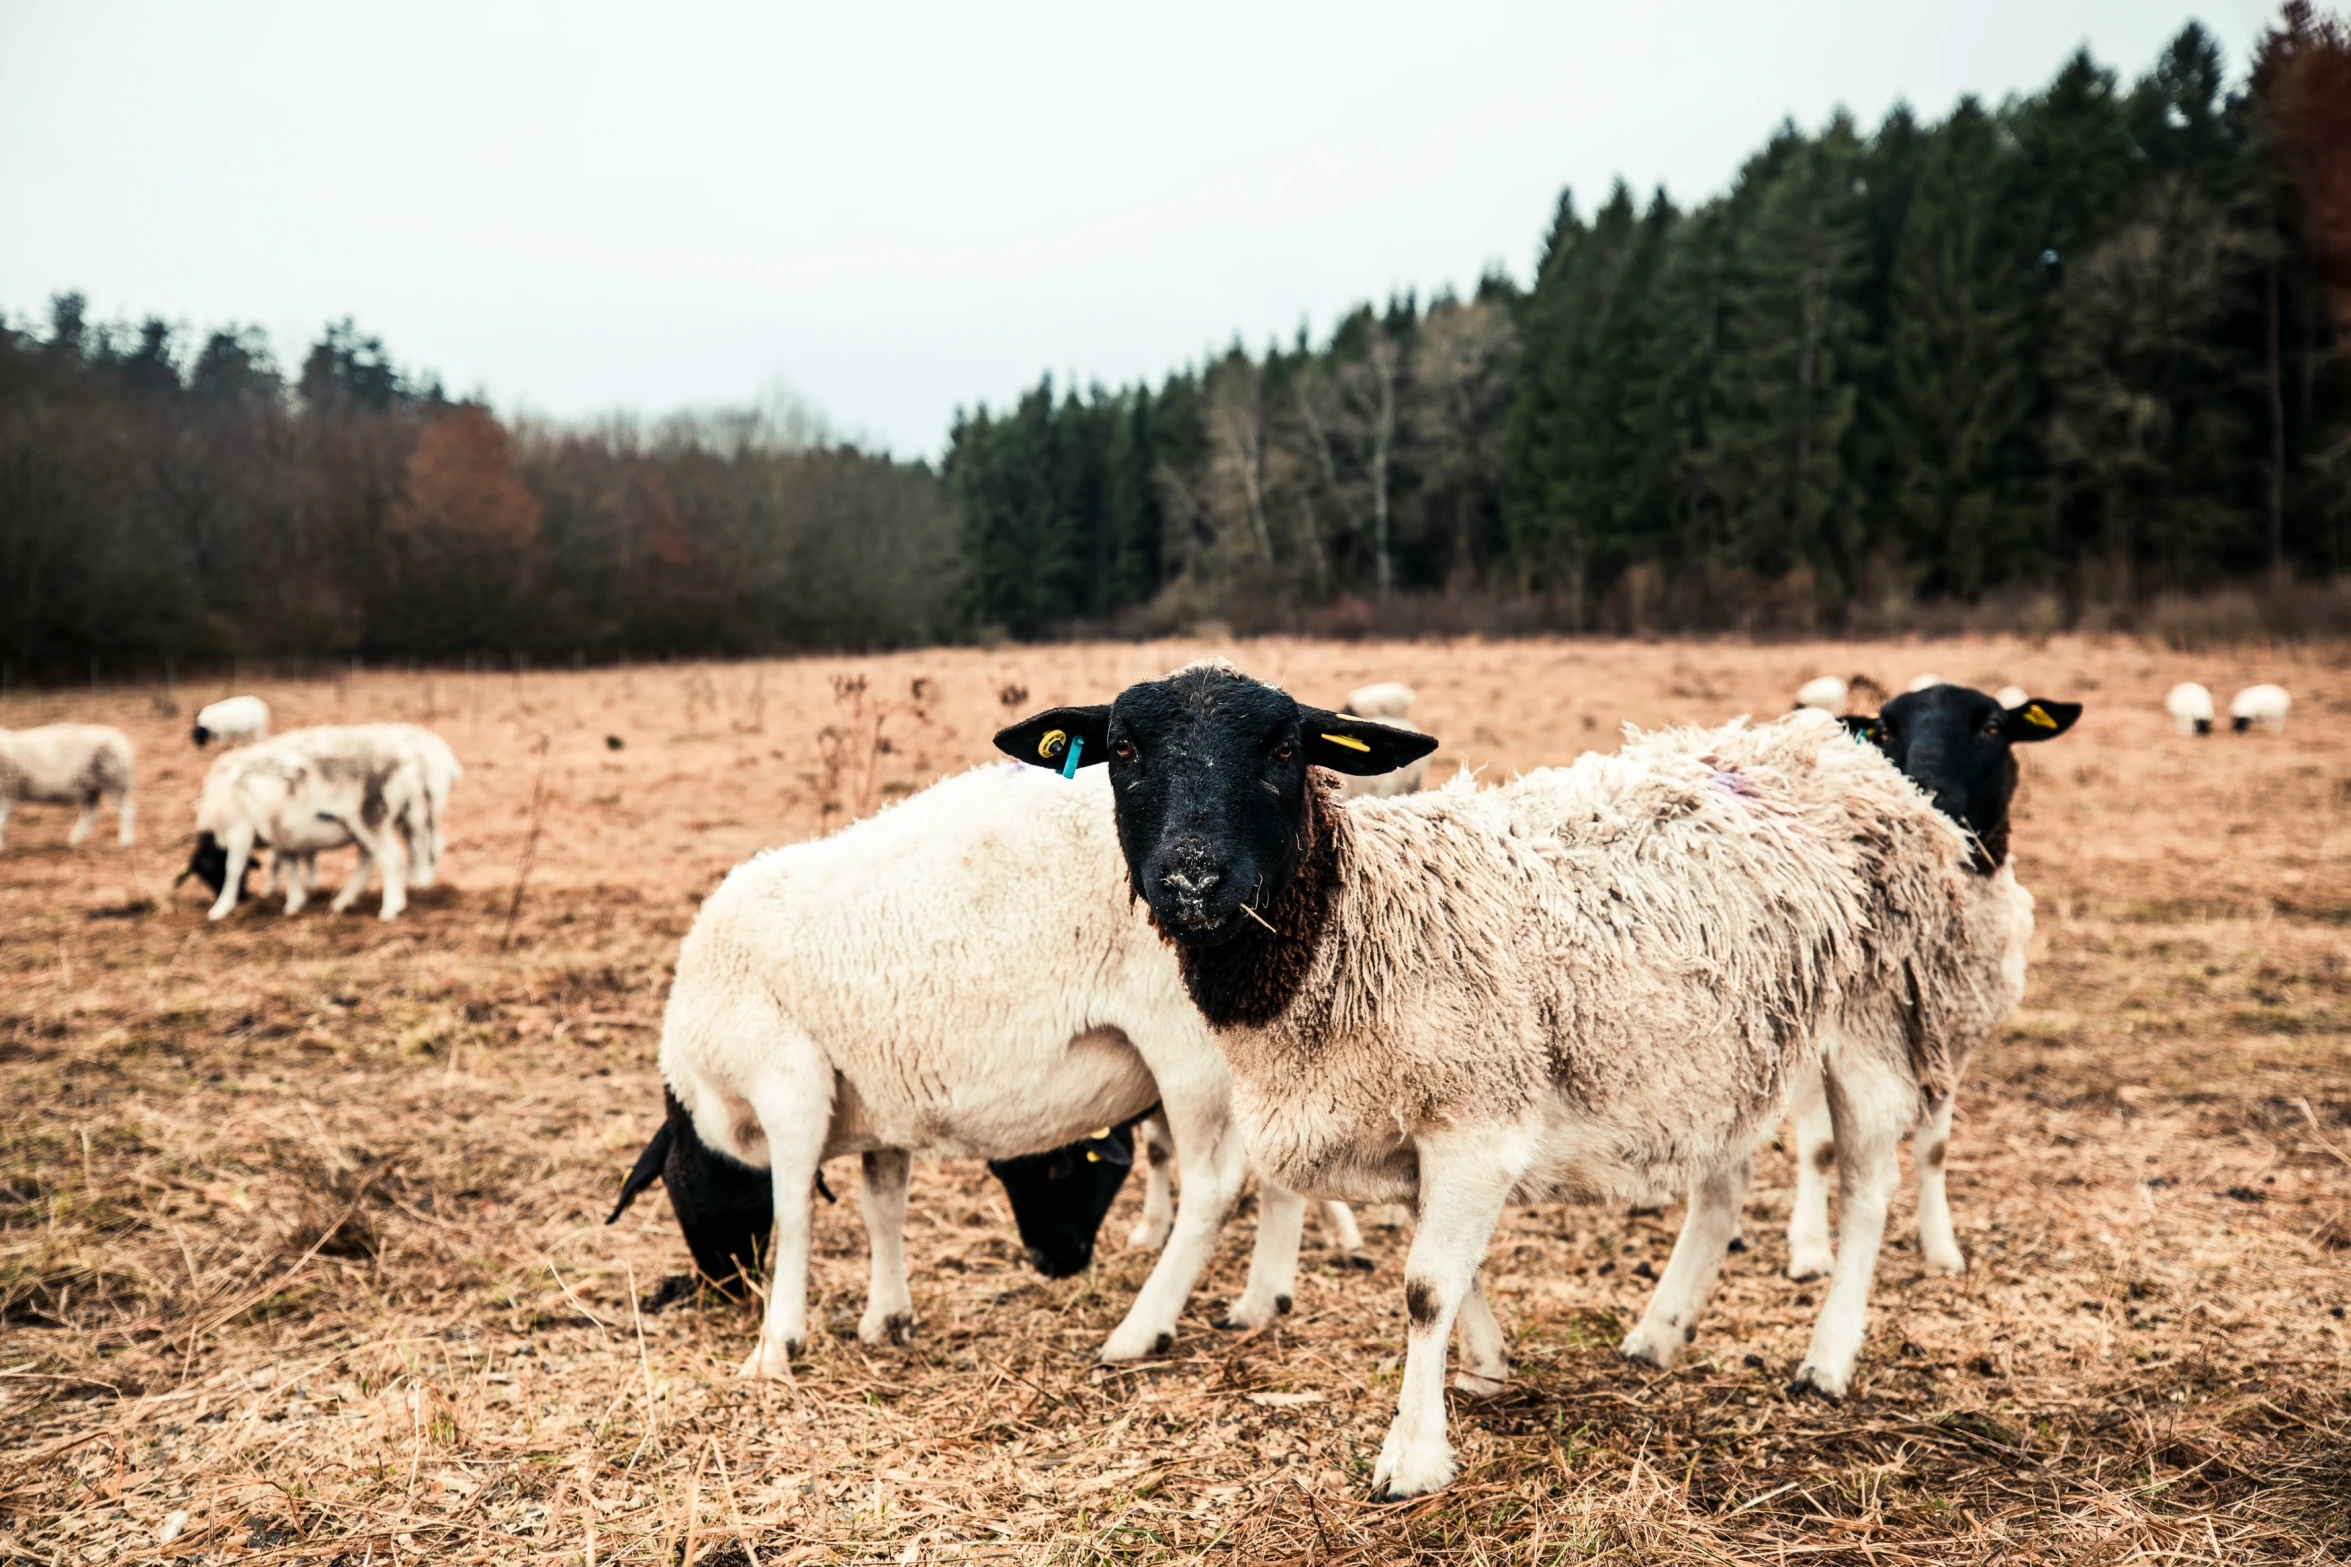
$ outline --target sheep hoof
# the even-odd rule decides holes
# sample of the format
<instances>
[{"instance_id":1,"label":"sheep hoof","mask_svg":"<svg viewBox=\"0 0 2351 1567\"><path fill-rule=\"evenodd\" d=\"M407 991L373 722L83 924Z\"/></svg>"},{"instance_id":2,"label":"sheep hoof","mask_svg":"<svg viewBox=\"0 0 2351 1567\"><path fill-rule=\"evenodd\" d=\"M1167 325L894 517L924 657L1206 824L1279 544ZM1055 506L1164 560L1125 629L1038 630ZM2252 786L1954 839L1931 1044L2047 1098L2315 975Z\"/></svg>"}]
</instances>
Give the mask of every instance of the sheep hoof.
<instances>
[{"instance_id":1,"label":"sheep hoof","mask_svg":"<svg viewBox=\"0 0 2351 1567\"><path fill-rule=\"evenodd\" d=\"M1105 1344L1099 1358L1106 1363L1138 1361L1151 1356L1167 1354L1173 1348L1174 1340L1172 1330L1131 1329L1124 1323Z\"/></svg>"},{"instance_id":2,"label":"sheep hoof","mask_svg":"<svg viewBox=\"0 0 2351 1567\"><path fill-rule=\"evenodd\" d=\"M1939 1256L1931 1253L1923 1260L1923 1270L1928 1276L1947 1277L1961 1277L1967 1272L1967 1264L1963 1255L1955 1252L1947 1256Z\"/></svg>"},{"instance_id":3,"label":"sheep hoof","mask_svg":"<svg viewBox=\"0 0 2351 1567\"><path fill-rule=\"evenodd\" d=\"M802 1350L802 1342L797 1339L786 1339L780 1347L763 1338L737 1370L738 1378L759 1379L770 1376L788 1376L790 1359Z\"/></svg>"},{"instance_id":4,"label":"sheep hoof","mask_svg":"<svg viewBox=\"0 0 2351 1567\"><path fill-rule=\"evenodd\" d=\"M1499 1396L1507 1390L1507 1373L1500 1375L1489 1375L1465 1369L1454 1372L1453 1387L1462 1396L1474 1399L1491 1399Z\"/></svg>"},{"instance_id":5,"label":"sheep hoof","mask_svg":"<svg viewBox=\"0 0 2351 1567\"><path fill-rule=\"evenodd\" d=\"M1842 1379L1833 1378L1826 1372L1806 1362L1800 1367L1786 1392L1792 1400L1813 1396L1832 1405L1842 1403L1845 1389Z\"/></svg>"},{"instance_id":6,"label":"sheep hoof","mask_svg":"<svg viewBox=\"0 0 2351 1567\"><path fill-rule=\"evenodd\" d=\"M1682 1342L1681 1334L1675 1333L1653 1336L1644 1325L1635 1328L1620 1345L1620 1354L1629 1362L1647 1365L1658 1370L1670 1369L1678 1357Z\"/></svg>"},{"instance_id":7,"label":"sheep hoof","mask_svg":"<svg viewBox=\"0 0 2351 1567\"><path fill-rule=\"evenodd\" d=\"M1786 1274L1793 1282L1804 1283L1812 1282L1833 1272L1833 1258L1799 1253L1791 1257Z\"/></svg>"},{"instance_id":8,"label":"sheep hoof","mask_svg":"<svg viewBox=\"0 0 2351 1567\"><path fill-rule=\"evenodd\" d=\"M908 1344L913 1336L913 1319L910 1311L900 1311L884 1314L868 1314L858 1327L860 1340L869 1345L888 1344L902 1346Z\"/></svg>"},{"instance_id":9,"label":"sheep hoof","mask_svg":"<svg viewBox=\"0 0 2351 1567\"><path fill-rule=\"evenodd\" d=\"M1450 1449L1441 1441L1432 1445L1432 1449L1406 1454L1391 1434L1375 1467L1370 1500L1377 1502L1403 1501L1442 1489L1454 1477L1454 1463Z\"/></svg>"}]
</instances>

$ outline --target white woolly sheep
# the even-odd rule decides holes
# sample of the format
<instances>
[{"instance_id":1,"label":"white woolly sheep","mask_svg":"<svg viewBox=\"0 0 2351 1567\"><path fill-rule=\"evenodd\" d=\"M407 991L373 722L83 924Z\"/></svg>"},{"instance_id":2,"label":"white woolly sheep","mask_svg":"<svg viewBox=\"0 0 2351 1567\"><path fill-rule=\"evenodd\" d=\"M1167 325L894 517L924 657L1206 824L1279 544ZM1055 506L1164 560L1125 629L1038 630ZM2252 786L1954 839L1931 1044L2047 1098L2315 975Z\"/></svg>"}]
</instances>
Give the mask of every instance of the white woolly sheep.
<instances>
[{"instance_id":1,"label":"white woolly sheep","mask_svg":"<svg viewBox=\"0 0 2351 1567\"><path fill-rule=\"evenodd\" d=\"M69 845L77 847L87 839L95 823L101 801L111 799L118 816L118 843L128 846L135 841L134 750L126 735L113 727L84 724L57 724L21 730L0 730L0 847L4 847L6 823L14 806L20 803L80 805L82 813L67 837Z\"/></svg>"},{"instance_id":2,"label":"white woolly sheep","mask_svg":"<svg viewBox=\"0 0 2351 1567\"><path fill-rule=\"evenodd\" d=\"M1847 680L1833 675L1822 675L1807 681L1799 688L1795 698L1795 707L1819 710L1833 715L1842 711L1847 698L1849 687Z\"/></svg>"},{"instance_id":3,"label":"white woolly sheep","mask_svg":"<svg viewBox=\"0 0 2351 1567\"><path fill-rule=\"evenodd\" d=\"M2282 734L2291 703L2290 694L2280 686L2264 683L2240 690L2232 700L2230 707L2233 732L2242 733L2257 727L2271 734Z\"/></svg>"},{"instance_id":4,"label":"white woolly sheep","mask_svg":"<svg viewBox=\"0 0 2351 1567\"><path fill-rule=\"evenodd\" d=\"M1987 929L1997 933L1973 948L1984 1005L1971 1014L1980 1032L1941 1038L1935 1047L1949 1062L1950 1090L1930 1099L1913 1139L1922 1263L1929 1274L1959 1274L1966 1266L1949 1210L1945 1164L1957 1088L1968 1062L2023 995L2034 908L2033 895L2016 881L2010 850L2011 807L2019 772L2012 748L2064 735L2079 717L2079 704L2039 701L2025 694L2014 702L1949 685L1897 698L1875 716L1847 720L1848 727L1880 749L1979 846L1972 868L1986 879ZM1797 1093L1790 1117L1797 1184L1790 1215L1788 1274L1801 1281L1832 1271L1834 1254L1829 1239L1827 1173L1837 1160L1824 1086L1817 1071Z\"/></svg>"},{"instance_id":5,"label":"white woolly sheep","mask_svg":"<svg viewBox=\"0 0 2351 1567\"><path fill-rule=\"evenodd\" d=\"M1411 1330L1398 1412L1374 1470L1375 1493L1398 1498L1438 1488L1452 1476L1443 1393L1445 1344L1459 1322L1468 1391L1493 1391L1507 1373L1503 1338L1476 1280L1489 1235L1505 1203L1555 1196L1624 1203L1691 1192L1690 1217L1626 1353L1663 1362L1690 1336L1734 1230L1752 1151L1786 1110L1790 1089L1826 1055L1844 1193L1844 1245L1797 1384L1838 1397L1851 1377L1902 1135L1950 1083L1935 1042L1977 1035L2000 998L1980 994L1975 948L2005 937L2008 912L1967 869L1974 845L1878 752L1812 712L1762 726L1662 733L1500 786L1340 806L1307 766L1384 771L1432 743L1298 703L1214 664L1128 689L1112 705L1055 709L1000 732L998 746L1019 758L1055 729L1107 759L1129 885L1149 903L1234 1075L1233 1104L1258 1167L1288 1187L1353 1201L1416 1200L1419 1213L1404 1290Z\"/></svg>"},{"instance_id":6,"label":"white woolly sheep","mask_svg":"<svg viewBox=\"0 0 2351 1567\"><path fill-rule=\"evenodd\" d=\"M1415 690L1404 683L1391 681L1365 685L1350 692L1341 712L1364 717L1390 719L1407 719L1417 699Z\"/></svg>"},{"instance_id":7,"label":"white woolly sheep","mask_svg":"<svg viewBox=\"0 0 2351 1567\"><path fill-rule=\"evenodd\" d=\"M2001 687L1994 694L1994 700L2005 709L2019 708L2031 700L2030 693L2020 686L2009 684Z\"/></svg>"},{"instance_id":8,"label":"white woolly sheep","mask_svg":"<svg viewBox=\"0 0 2351 1567\"><path fill-rule=\"evenodd\" d=\"M1905 688L1905 694L1921 692L1948 683L1939 675L1924 673L1915 677Z\"/></svg>"},{"instance_id":9,"label":"white woolly sheep","mask_svg":"<svg viewBox=\"0 0 2351 1567\"><path fill-rule=\"evenodd\" d=\"M308 736L359 736L366 744L409 749L416 757L423 789L413 808L401 814L398 825L407 853L406 885L415 889L434 885L445 849L445 826L449 795L464 771L445 740L434 731L410 723L379 723L349 726L326 726L294 732ZM307 886L315 886L315 853L272 848L268 887L286 885L290 891L296 877Z\"/></svg>"},{"instance_id":10,"label":"white woolly sheep","mask_svg":"<svg viewBox=\"0 0 2351 1567\"><path fill-rule=\"evenodd\" d=\"M212 702L198 712L191 733L192 742L200 748L217 739L226 746L257 742L269 737L271 712L261 697L239 695Z\"/></svg>"},{"instance_id":11,"label":"white woolly sheep","mask_svg":"<svg viewBox=\"0 0 2351 1567\"><path fill-rule=\"evenodd\" d=\"M765 1317L743 1375L781 1374L806 1334L811 1187L825 1158L860 1153L873 1281L858 1332L866 1342L904 1338L913 1317L901 1237L910 1154L1002 1158L1055 1148L1160 1106L1172 1130L1182 1178L1165 1250L1101 1354L1122 1361L1165 1350L1246 1172L1243 1145L1229 1118L1229 1076L1167 950L1123 890L1108 788L1098 773L1071 781L1001 765L957 776L828 838L769 851L736 868L703 904L680 952L659 1048L663 1079L700 1143L719 1159L762 1168L772 1185L773 1241ZM1256 1328L1290 1308L1304 1200L1267 1181L1247 1286L1225 1320Z\"/></svg>"},{"instance_id":12,"label":"white woolly sheep","mask_svg":"<svg viewBox=\"0 0 2351 1567\"><path fill-rule=\"evenodd\" d=\"M197 808L198 845L183 876L197 875L218 894L208 916L217 921L234 912L254 849L267 846L273 855L272 879L287 882L286 914L298 914L307 901L317 852L355 844L361 853L353 872L330 906L336 914L347 911L379 867L382 878L381 920L396 919L406 904L408 852L404 839L422 830L428 808L424 770L414 747L358 728L321 727L294 732L222 755L208 772Z\"/></svg>"},{"instance_id":13,"label":"white woolly sheep","mask_svg":"<svg viewBox=\"0 0 2351 1567\"><path fill-rule=\"evenodd\" d=\"M2215 715L2214 699L2208 688L2196 682L2182 682L2171 688L2164 701L2164 709L2171 718L2177 733L2184 735L2210 735Z\"/></svg>"}]
</instances>

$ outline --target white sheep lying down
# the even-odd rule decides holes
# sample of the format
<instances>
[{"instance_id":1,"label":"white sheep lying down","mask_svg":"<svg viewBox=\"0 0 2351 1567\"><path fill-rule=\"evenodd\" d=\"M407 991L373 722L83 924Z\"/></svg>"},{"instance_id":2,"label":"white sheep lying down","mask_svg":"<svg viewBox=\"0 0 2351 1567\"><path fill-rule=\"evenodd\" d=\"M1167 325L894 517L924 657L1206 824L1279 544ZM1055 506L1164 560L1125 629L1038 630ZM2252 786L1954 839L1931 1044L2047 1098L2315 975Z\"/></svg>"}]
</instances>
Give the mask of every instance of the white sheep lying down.
<instances>
[{"instance_id":1,"label":"white sheep lying down","mask_svg":"<svg viewBox=\"0 0 2351 1567\"><path fill-rule=\"evenodd\" d=\"M873 1282L858 1331L869 1343L902 1337L912 1322L902 1234L910 1156L1004 1158L1052 1149L1159 1105L1172 1134L1181 1178L1164 1250L1101 1355L1123 1361L1165 1349L1245 1176L1243 1144L1228 1115L1230 1079L1168 951L1124 891L1107 786L1097 774L1073 782L1002 764L957 776L828 838L769 851L736 868L703 905L682 947L663 1025L659 1062L667 1086L709 1149L770 1172L776 1216L764 1323L743 1375L781 1374L806 1336L811 1187L822 1160L860 1153ZM1247 1286L1225 1321L1257 1328L1290 1308L1304 1200L1266 1181Z\"/></svg>"},{"instance_id":2,"label":"white sheep lying down","mask_svg":"<svg viewBox=\"0 0 2351 1567\"><path fill-rule=\"evenodd\" d=\"M379 867L384 885L380 919L396 919L406 905L411 840L426 838L432 829L426 766L415 743L376 725L298 730L221 756L207 774L197 809L198 843L187 870L217 890L208 917L219 921L234 911L255 849L267 846L272 855L271 880L286 883L286 914L298 914L308 899L317 853L356 844L361 857L330 908L346 912Z\"/></svg>"},{"instance_id":3,"label":"white sheep lying down","mask_svg":"<svg viewBox=\"0 0 2351 1567\"><path fill-rule=\"evenodd\" d=\"M118 843L128 846L135 841L134 750L126 735L113 727L84 724L57 724L21 730L0 730L0 846L4 846L6 822L17 803L80 805L82 813L69 834L68 844L78 847L91 833L102 800L112 799L118 818Z\"/></svg>"},{"instance_id":4,"label":"white sheep lying down","mask_svg":"<svg viewBox=\"0 0 2351 1567\"><path fill-rule=\"evenodd\" d=\"M191 733L192 742L200 749L216 738L226 746L260 741L269 737L271 713L265 701L257 696L241 695L223 699L207 705L197 714Z\"/></svg>"},{"instance_id":5,"label":"white sheep lying down","mask_svg":"<svg viewBox=\"0 0 2351 1567\"><path fill-rule=\"evenodd\" d=\"M1737 1221L1752 1156L1817 1060L1826 1066L1844 1200L1844 1244L1797 1382L1836 1397L1850 1384L1902 1136L1950 1085L1938 1041L1980 1036L2005 999L1983 991L2009 912L1968 869L1973 846L1883 755L1811 710L1762 726L1666 732L1504 785L1337 806L1307 762L1339 770L1395 764L1368 724L1308 708L1229 670L1207 665L1129 690L1111 708L1059 708L1004 730L997 744L1018 757L1040 724L1085 737L1086 755L1107 754L1131 880L1170 935L1234 1078L1233 1105L1259 1169L1291 1188L1350 1201L1414 1200L1420 1210L1404 1287L1411 1334L1398 1411L1373 1474L1378 1494L1418 1495L1450 1480L1443 1385L1446 1340L1461 1327L1468 1391L1493 1390L1507 1372L1503 1338L1476 1281L1489 1236L1505 1204L1551 1197L1627 1204L1691 1193L1690 1216L1626 1353L1668 1363L1691 1335ZM1368 758L1330 743L1335 736L1375 744Z\"/></svg>"}]
</instances>

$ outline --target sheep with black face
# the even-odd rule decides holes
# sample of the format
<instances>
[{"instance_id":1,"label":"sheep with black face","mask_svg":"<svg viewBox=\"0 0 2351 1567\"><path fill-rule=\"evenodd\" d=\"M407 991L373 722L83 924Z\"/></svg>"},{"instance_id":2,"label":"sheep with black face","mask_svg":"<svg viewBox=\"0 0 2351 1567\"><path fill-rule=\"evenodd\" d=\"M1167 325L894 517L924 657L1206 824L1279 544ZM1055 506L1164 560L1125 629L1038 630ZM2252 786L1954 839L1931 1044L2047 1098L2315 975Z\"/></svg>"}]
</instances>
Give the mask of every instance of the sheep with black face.
<instances>
[{"instance_id":1,"label":"sheep with black face","mask_svg":"<svg viewBox=\"0 0 2351 1567\"><path fill-rule=\"evenodd\" d=\"M1056 729L1107 761L1130 885L1177 948L1185 979L1234 1075L1234 1107L1258 1166L1289 1187L1356 1201L1413 1200L1420 1211L1404 1282L1410 1341L1398 1408L1373 1474L1377 1494L1406 1497L1440 1487L1452 1476L1443 1397L1445 1342L1461 1327L1468 1391L1493 1391L1508 1372L1502 1335L1476 1281L1486 1242L1505 1202L1556 1196L1622 1203L1693 1193L1689 1221L1627 1351L1690 1336L1736 1220L1751 1157L1823 1050L1832 1050L1836 1137L1848 1170L1846 1243L1800 1379L1833 1395L1850 1380L1892 1177L1892 1151L1920 1104L1905 1027L1948 1033L1983 1006L1962 948L1990 937L1964 876L1971 845L1873 748L1811 711L1764 726L1664 733L1499 787L1338 804L1317 766L1350 773L1391 770L1435 741L1301 705L1223 665L1199 665L1122 692L1113 704L1044 712L996 737L1016 757Z\"/></svg>"},{"instance_id":2,"label":"sheep with black face","mask_svg":"<svg viewBox=\"0 0 2351 1567\"><path fill-rule=\"evenodd\" d=\"M2012 808L2020 772L2013 748L2063 736L2078 722L2082 705L2025 696L2010 705L1971 688L1945 684L1897 697L1876 714L1844 720L1857 737L1877 746L1976 846L1970 865L1992 906L2008 908L2004 940L1976 949L1987 967L1980 980L1988 1004L1974 1015L1978 1032L1944 1037L1934 1047L1948 1059L1948 1091L1930 1096L1913 1139L1921 1261L1929 1274L1960 1274L1966 1267L1949 1208L1945 1167L1957 1087L1971 1058L2023 996L2035 900L2017 880L2009 848ZM1789 1276L1802 1281L1831 1272L1834 1258L1828 1226L1828 1172L1837 1162L1825 1088L1817 1071L1798 1093L1791 1115L1797 1180L1789 1227Z\"/></svg>"},{"instance_id":3,"label":"sheep with black face","mask_svg":"<svg viewBox=\"0 0 2351 1567\"><path fill-rule=\"evenodd\" d=\"M774 1233L763 1326L742 1373L779 1375L806 1337L811 1190L825 1158L859 1154L873 1279L858 1334L867 1342L904 1341L915 1325L902 1236L911 1155L1014 1159L1061 1148L1160 1107L1171 1127L1183 1183L1164 1251L1101 1353L1118 1361L1165 1350L1245 1175L1245 1155L1228 1119L1229 1077L1168 953L1123 893L1107 783L1098 772L1066 780L999 765L959 775L827 838L769 851L736 868L703 904L682 946L661 1032L661 1073L675 1104L661 1166L685 1149L708 1185L766 1181ZM1291 1308L1303 1199L1265 1182L1249 1279L1225 1320L1255 1329ZM1054 1267L1078 1266L1115 1188L1106 1181L1068 1200L1048 1181L1027 1196L1010 1182L1027 1241ZM738 1253L739 1225L694 1246L703 1272ZM690 1146L677 1128L680 1112L693 1123Z\"/></svg>"}]
</instances>

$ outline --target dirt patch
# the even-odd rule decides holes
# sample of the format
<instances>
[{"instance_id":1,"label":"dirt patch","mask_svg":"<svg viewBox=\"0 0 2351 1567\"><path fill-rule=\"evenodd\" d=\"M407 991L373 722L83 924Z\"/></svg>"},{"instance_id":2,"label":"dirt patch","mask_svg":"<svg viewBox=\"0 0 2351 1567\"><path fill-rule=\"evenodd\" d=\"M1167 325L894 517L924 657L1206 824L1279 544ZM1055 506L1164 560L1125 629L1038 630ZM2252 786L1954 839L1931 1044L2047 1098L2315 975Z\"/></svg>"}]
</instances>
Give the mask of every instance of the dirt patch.
<instances>
[{"instance_id":1,"label":"dirt patch","mask_svg":"<svg viewBox=\"0 0 2351 1567\"><path fill-rule=\"evenodd\" d=\"M2341 912L2351 907L2351 649L2185 657L2114 641L1884 645L1245 642L1224 652L1322 703L1374 678L1414 683L1438 762L1496 777L1613 743L1618 726L1778 712L1811 674L1865 672L1897 691L1919 670L2091 703L2078 732L2028 755L2016 849L2041 908L2031 993L1965 1088L1948 1167L1969 1276L1925 1278L1900 1203L1855 1397L1836 1407L1784 1396L1819 1290L1784 1280L1785 1154L1762 1159L1745 1238L1683 1370L1647 1374L1615 1357L1679 1217L1544 1206L1507 1215L1486 1267L1517 1370L1504 1397L1454 1406L1463 1477L1443 1496L1391 1509L1361 1501L1397 1388L1404 1232L1371 1226L1372 1274L1310 1250L1294 1315L1243 1339L1208 1325L1242 1285L1250 1211L1238 1216L1169 1356L1112 1372L1091 1361L1152 1260L1120 1245L1139 1198L1125 1195L1090 1277L1047 1282L1025 1268L1001 1197L976 1164L918 1166L908 1228L919 1327L911 1347L870 1353L855 1342L865 1254L853 1196L818 1211L814 1347L790 1384L734 1381L753 1317L672 1284L685 1255L658 1191L607 1230L611 1191L659 1117L656 1034L671 961L701 897L742 857L829 828L975 761L1015 710L1101 697L1206 650L1192 645L1093 645L516 676L384 675L263 688L282 725L406 717L441 728L463 757L446 876L396 923L255 904L216 926L177 874L205 761L142 692L6 700L0 725L84 716L122 725L140 744L143 844L64 849L69 811L20 809L0 871L0 1559L585 1560L681 1562L1064 1560L1216 1554L1231 1561L2333 1560L2351 1541L2351 1285L2351 976ZM2159 701L2180 678L2228 689L2277 678L2297 696L2285 737L2173 737Z\"/></svg>"}]
</instances>

